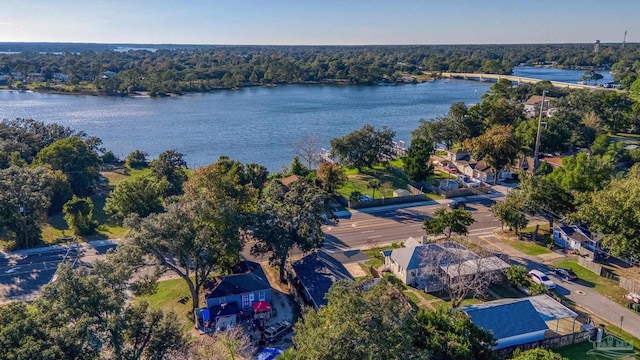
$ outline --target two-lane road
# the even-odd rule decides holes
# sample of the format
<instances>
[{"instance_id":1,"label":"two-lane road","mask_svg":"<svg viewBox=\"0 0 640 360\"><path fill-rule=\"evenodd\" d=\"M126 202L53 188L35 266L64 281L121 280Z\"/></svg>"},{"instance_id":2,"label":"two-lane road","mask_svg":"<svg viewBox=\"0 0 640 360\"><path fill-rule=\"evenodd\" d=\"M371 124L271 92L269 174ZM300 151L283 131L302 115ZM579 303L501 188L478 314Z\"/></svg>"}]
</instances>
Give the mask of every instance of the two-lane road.
<instances>
[{"instance_id":1,"label":"two-lane road","mask_svg":"<svg viewBox=\"0 0 640 360\"><path fill-rule=\"evenodd\" d=\"M432 216L434 211L446 205L437 204L432 205L408 207L396 209L389 209L362 211L354 212L350 219L342 219L335 225L327 225L323 227L326 239L324 248L330 251L336 251L351 248L359 248L381 246L404 241L409 237L417 237L426 235L422 227L424 219L428 216ZM491 204L491 200L478 200L467 204L466 210L471 211L476 222L469 227L469 238L487 234L491 234L496 227L500 226L500 222L495 219L490 212L489 208Z\"/></svg>"}]
</instances>

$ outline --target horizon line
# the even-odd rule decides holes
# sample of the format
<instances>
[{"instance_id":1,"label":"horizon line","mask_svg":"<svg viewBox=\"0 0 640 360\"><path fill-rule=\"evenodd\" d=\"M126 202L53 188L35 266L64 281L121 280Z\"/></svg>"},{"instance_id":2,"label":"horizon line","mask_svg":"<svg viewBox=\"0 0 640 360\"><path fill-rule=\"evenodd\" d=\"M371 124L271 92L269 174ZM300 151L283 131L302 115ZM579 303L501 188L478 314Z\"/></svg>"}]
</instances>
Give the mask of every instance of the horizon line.
<instances>
[{"instance_id":1,"label":"horizon line","mask_svg":"<svg viewBox=\"0 0 640 360\"><path fill-rule=\"evenodd\" d=\"M573 42L557 43L551 42L529 43L449 43L427 44L413 43L401 44L403 43L393 44L297 44L231 44L219 43L221 44L209 43L137 43L133 42L129 43L123 42L85 42L63 41L0 41L0 44L62 44L85 45L143 45L166 46L176 45L181 46L239 46L256 47L260 46L275 47L311 47L316 46L339 47L351 46L355 47L376 46L473 46L518 45L593 45L595 42ZM640 42L600 42L599 45L620 45L624 43L626 45L638 45Z\"/></svg>"}]
</instances>

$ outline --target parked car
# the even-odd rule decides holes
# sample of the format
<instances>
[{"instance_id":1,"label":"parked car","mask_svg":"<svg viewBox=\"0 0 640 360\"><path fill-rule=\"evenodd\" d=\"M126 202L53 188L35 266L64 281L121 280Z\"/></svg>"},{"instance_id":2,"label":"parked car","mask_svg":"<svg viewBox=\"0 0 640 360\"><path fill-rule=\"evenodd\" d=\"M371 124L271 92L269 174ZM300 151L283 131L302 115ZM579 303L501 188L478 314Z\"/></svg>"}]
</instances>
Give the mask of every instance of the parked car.
<instances>
[{"instance_id":1,"label":"parked car","mask_svg":"<svg viewBox=\"0 0 640 360\"><path fill-rule=\"evenodd\" d=\"M552 290L556 288L556 284L545 274L541 271L537 270L528 271L532 281L539 284L544 285L547 290Z\"/></svg>"},{"instance_id":2,"label":"parked car","mask_svg":"<svg viewBox=\"0 0 640 360\"><path fill-rule=\"evenodd\" d=\"M457 168L456 168L452 166L446 166L442 169L446 172L454 174L458 172Z\"/></svg>"},{"instance_id":3,"label":"parked car","mask_svg":"<svg viewBox=\"0 0 640 360\"><path fill-rule=\"evenodd\" d=\"M572 269L568 268L553 268L552 271L558 276L566 280L570 281L574 281L578 279L578 277Z\"/></svg>"},{"instance_id":4,"label":"parked car","mask_svg":"<svg viewBox=\"0 0 640 360\"><path fill-rule=\"evenodd\" d=\"M448 204L449 207L453 209L463 208L463 210L466 206L466 202L465 202L461 200L454 200Z\"/></svg>"},{"instance_id":5,"label":"parked car","mask_svg":"<svg viewBox=\"0 0 640 360\"><path fill-rule=\"evenodd\" d=\"M264 338L266 342L274 342L280 339L280 338L291 330L291 323L288 321L282 321L275 324L269 326L265 329L264 334Z\"/></svg>"}]
</instances>

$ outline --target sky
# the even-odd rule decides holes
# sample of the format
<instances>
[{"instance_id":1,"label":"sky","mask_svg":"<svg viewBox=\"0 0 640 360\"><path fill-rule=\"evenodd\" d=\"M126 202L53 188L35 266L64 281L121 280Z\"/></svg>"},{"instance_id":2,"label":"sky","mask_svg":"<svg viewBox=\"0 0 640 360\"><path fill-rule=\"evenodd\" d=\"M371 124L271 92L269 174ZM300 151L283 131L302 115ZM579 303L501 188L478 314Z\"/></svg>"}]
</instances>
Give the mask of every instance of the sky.
<instances>
[{"instance_id":1,"label":"sky","mask_svg":"<svg viewBox=\"0 0 640 360\"><path fill-rule=\"evenodd\" d=\"M79 42L102 43L177 44L320 45L421 44L593 43L598 38L602 43L623 41L624 31L628 29L627 42L640 42L640 0L536 0L309 0L0 0L0 42Z\"/></svg>"}]
</instances>

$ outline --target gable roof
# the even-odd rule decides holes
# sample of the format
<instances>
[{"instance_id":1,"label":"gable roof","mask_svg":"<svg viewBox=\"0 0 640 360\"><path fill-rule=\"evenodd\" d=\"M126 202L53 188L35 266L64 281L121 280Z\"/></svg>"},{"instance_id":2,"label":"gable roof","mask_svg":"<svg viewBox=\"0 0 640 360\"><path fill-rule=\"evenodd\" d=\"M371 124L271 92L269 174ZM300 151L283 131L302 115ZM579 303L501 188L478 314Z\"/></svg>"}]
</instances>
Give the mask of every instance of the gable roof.
<instances>
[{"instance_id":1,"label":"gable roof","mask_svg":"<svg viewBox=\"0 0 640 360\"><path fill-rule=\"evenodd\" d=\"M280 179L280 181L283 185L288 187L288 186L294 182L299 180L300 178L299 176L294 174Z\"/></svg>"},{"instance_id":2,"label":"gable roof","mask_svg":"<svg viewBox=\"0 0 640 360\"><path fill-rule=\"evenodd\" d=\"M542 101L542 96L538 95L533 95L524 103L527 105L537 105L541 103ZM553 97L545 96L545 102L551 102L557 100L557 98Z\"/></svg>"},{"instance_id":3,"label":"gable roof","mask_svg":"<svg viewBox=\"0 0 640 360\"><path fill-rule=\"evenodd\" d=\"M325 296L331 286L337 281L346 279L351 280L355 280L344 266L344 265L327 253L323 251L318 251L304 257L291 265L301 284L305 288L316 308L318 308L327 304Z\"/></svg>"},{"instance_id":4,"label":"gable roof","mask_svg":"<svg viewBox=\"0 0 640 360\"><path fill-rule=\"evenodd\" d=\"M493 333L494 337L498 340L520 335L547 330L548 328L545 322L530 301L516 301L518 302L503 303L492 306L480 307L466 307L460 309L467 313L475 324L484 329Z\"/></svg>"},{"instance_id":5,"label":"gable roof","mask_svg":"<svg viewBox=\"0 0 640 360\"><path fill-rule=\"evenodd\" d=\"M481 172L486 172L490 170L491 169L489 165L484 161L483 162L482 160L477 162L475 167L474 169Z\"/></svg>"},{"instance_id":6,"label":"gable roof","mask_svg":"<svg viewBox=\"0 0 640 360\"><path fill-rule=\"evenodd\" d=\"M583 227L575 225L568 225L564 224L556 227L555 229L561 232L565 235L569 237L578 242L591 241L597 242L598 240L594 239L590 231Z\"/></svg>"},{"instance_id":7,"label":"gable roof","mask_svg":"<svg viewBox=\"0 0 640 360\"><path fill-rule=\"evenodd\" d=\"M271 289L270 284L260 264L245 260L233 267L234 274L222 277L217 283L213 281L205 284L205 298L216 298L243 294Z\"/></svg>"},{"instance_id":8,"label":"gable roof","mask_svg":"<svg viewBox=\"0 0 640 360\"><path fill-rule=\"evenodd\" d=\"M446 256L446 250L438 244L426 244L418 246L393 249L390 254L391 259L402 268L409 270L423 268L429 266L437 266L441 259Z\"/></svg>"}]
</instances>

